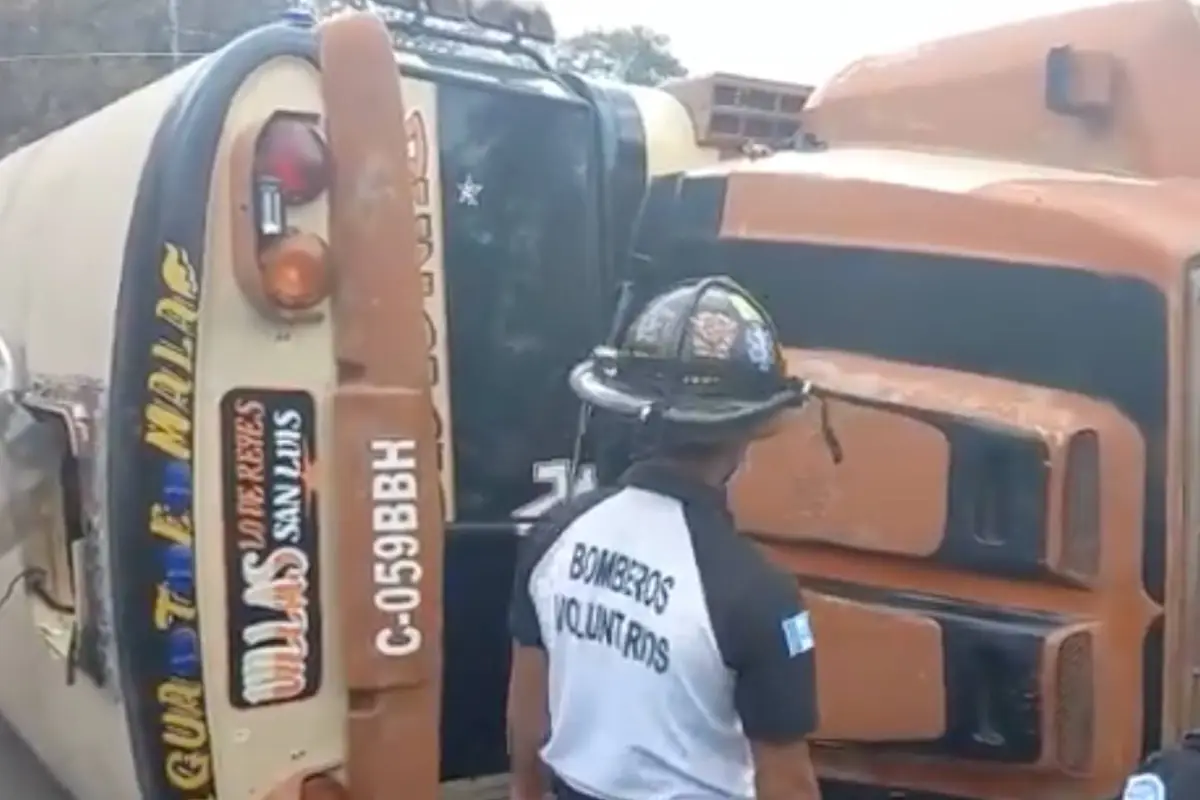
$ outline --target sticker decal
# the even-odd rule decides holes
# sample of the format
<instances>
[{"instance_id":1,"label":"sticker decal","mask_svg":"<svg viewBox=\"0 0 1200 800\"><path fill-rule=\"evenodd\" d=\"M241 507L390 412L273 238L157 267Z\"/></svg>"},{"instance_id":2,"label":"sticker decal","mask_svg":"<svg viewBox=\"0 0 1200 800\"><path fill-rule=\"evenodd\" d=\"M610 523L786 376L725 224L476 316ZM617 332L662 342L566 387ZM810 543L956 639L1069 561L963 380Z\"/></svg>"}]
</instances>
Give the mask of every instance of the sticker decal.
<instances>
[{"instance_id":1,"label":"sticker decal","mask_svg":"<svg viewBox=\"0 0 1200 800\"><path fill-rule=\"evenodd\" d=\"M690 341L692 356L725 360L730 359L741 326L737 320L724 313L711 311L702 311L695 314L690 327L691 333Z\"/></svg>"},{"instance_id":2,"label":"sticker decal","mask_svg":"<svg viewBox=\"0 0 1200 800\"><path fill-rule=\"evenodd\" d=\"M669 329L678 323L681 312L677 302L652 304L648 309L643 311L635 324L631 334L631 344L653 351L658 346L660 342L666 340Z\"/></svg>"},{"instance_id":3,"label":"sticker decal","mask_svg":"<svg viewBox=\"0 0 1200 800\"><path fill-rule=\"evenodd\" d=\"M167 242L158 270L159 290L154 309L155 334L150 347L145 399L141 415L141 440L145 469L145 520L147 563L152 582L147 588L148 647L145 658L153 660L156 679L146 687L154 714L154 733L170 798L208 798L214 795L214 775L202 669L197 592L193 495L195 361L200 282L187 250Z\"/></svg>"},{"instance_id":4,"label":"sticker decal","mask_svg":"<svg viewBox=\"0 0 1200 800\"><path fill-rule=\"evenodd\" d=\"M318 497L314 481L316 415L314 397L303 391L239 388L228 392L221 401L221 439L224 512L229 645L230 701L235 707L247 709L298 701L312 696L321 688L322 668Z\"/></svg>"},{"instance_id":5,"label":"sticker decal","mask_svg":"<svg viewBox=\"0 0 1200 800\"><path fill-rule=\"evenodd\" d=\"M1145 773L1130 777L1126 783L1122 800L1167 800L1167 794L1165 784L1158 775L1151 773Z\"/></svg>"},{"instance_id":6,"label":"sticker decal","mask_svg":"<svg viewBox=\"0 0 1200 800\"><path fill-rule=\"evenodd\" d=\"M803 611L782 621L782 632L789 657L794 657L812 650L815 644L810 621L809 611Z\"/></svg>"},{"instance_id":7,"label":"sticker decal","mask_svg":"<svg viewBox=\"0 0 1200 800\"><path fill-rule=\"evenodd\" d=\"M744 335L748 357L754 365L762 372L769 372L774 365L775 345L774 340L769 330L763 324L753 323L746 328Z\"/></svg>"},{"instance_id":8,"label":"sticker decal","mask_svg":"<svg viewBox=\"0 0 1200 800\"><path fill-rule=\"evenodd\" d=\"M481 184L476 183L472 175L468 174L463 181L458 184L458 204L473 207L478 207L480 203L479 197L483 189Z\"/></svg>"},{"instance_id":9,"label":"sticker decal","mask_svg":"<svg viewBox=\"0 0 1200 800\"><path fill-rule=\"evenodd\" d=\"M744 322L754 322L761 323L765 322L762 312L758 309L746 298L736 292L732 292L728 294L728 299L735 309L741 316Z\"/></svg>"}]
</instances>

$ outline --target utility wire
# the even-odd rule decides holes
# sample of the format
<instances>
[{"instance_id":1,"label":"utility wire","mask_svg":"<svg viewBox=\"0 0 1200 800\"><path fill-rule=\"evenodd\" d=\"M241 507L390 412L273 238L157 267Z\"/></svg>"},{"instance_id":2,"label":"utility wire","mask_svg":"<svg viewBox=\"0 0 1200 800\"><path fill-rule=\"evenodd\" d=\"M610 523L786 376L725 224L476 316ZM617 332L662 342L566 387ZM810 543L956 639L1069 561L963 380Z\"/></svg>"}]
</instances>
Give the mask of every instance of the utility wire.
<instances>
[{"instance_id":1,"label":"utility wire","mask_svg":"<svg viewBox=\"0 0 1200 800\"><path fill-rule=\"evenodd\" d=\"M32 582L45 575L45 571L39 568L27 568L14 577L0 596L0 610L11 600L21 583L32 584Z\"/></svg>"},{"instance_id":2,"label":"utility wire","mask_svg":"<svg viewBox=\"0 0 1200 800\"><path fill-rule=\"evenodd\" d=\"M170 47L174 64L178 66L182 57L181 48L181 38L178 0L168 0L168 11L171 39Z\"/></svg>"},{"instance_id":3,"label":"utility wire","mask_svg":"<svg viewBox=\"0 0 1200 800\"><path fill-rule=\"evenodd\" d=\"M139 59L152 58L178 60L186 58L200 57L211 54L211 50L194 51L182 49L174 35L178 33L180 37L194 37L215 38L223 41L231 37L231 32L178 27L177 31L173 26L171 49L164 51L90 51L71 53L30 53L10 55L0 55L0 64L12 63L105 59Z\"/></svg>"},{"instance_id":4,"label":"utility wire","mask_svg":"<svg viewBox=\"0 0 1200 800\"><path fill-rule=\"evenodd\" d=\"M50 54L26 54L10 56L0 56L0 64L7 63L22 63L56 61L89 60L106 59L139 59L156 58L171 59L187 57L200 57L209 55L211 51L181 51L177 52L94 52Z\"/></svg>"}]
</instances>

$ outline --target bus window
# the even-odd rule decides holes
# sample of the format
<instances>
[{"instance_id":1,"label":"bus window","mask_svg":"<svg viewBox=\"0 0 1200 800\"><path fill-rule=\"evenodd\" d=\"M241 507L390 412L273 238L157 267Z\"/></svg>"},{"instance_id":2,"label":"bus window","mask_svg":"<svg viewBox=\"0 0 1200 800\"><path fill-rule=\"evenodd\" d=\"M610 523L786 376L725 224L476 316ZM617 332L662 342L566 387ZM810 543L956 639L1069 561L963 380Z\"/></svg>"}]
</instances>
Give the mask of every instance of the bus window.
<instances>
[{"instance_id":1,"label":"bus window","mask_svg":"<svg viewBox=\"0 0 1200 800\"><path fill-rule=\"evenodd\" d=\"M601 317L594 239L597 214L593 197L593 119L589 108L575 99L448 84L439 89L439 116L445 231L445 269L449 311L450 381L458 491L457 522L506 523L514 509L537 498L544 488L531 481L532 463L569 452L578 406L566 386L568 369L594 345Z\"/></svg>"}]
</instances>

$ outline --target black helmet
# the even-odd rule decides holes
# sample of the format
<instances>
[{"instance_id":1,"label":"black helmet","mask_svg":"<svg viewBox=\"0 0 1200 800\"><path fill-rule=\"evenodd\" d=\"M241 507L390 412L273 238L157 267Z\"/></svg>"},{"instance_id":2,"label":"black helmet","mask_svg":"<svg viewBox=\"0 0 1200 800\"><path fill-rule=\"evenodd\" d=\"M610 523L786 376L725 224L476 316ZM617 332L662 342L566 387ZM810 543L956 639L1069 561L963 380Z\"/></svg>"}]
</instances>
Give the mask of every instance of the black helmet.
<instances>
[{"instance_id":1,"label":"black helmet","mask_svg":"<svg viewBox=\"0 0 1200 800\"><path fill-rule=\"evenodd\" d=\"M712 442L755 435L779 412L802 405L809 394L809 385L788 376L774 324L758 302L736 282L726 277L709 277L684 283L652 299L626 330L620 346L595 348L591 358L573 368L569 383L580 398L598 408L649 424L661 424L661 435L677 442Z\"/></svg>"}]
</instances>

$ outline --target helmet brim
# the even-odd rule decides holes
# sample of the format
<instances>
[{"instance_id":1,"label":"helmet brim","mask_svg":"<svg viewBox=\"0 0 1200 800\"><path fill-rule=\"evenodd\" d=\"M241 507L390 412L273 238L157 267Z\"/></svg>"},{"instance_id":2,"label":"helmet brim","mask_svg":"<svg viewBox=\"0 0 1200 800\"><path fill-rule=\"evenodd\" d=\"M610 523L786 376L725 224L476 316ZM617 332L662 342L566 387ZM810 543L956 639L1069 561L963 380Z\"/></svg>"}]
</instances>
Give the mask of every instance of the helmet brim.
<instances>
[{"instance_id":1,"label":"helmet brim","mask_svg":"<svg viewBox=\"0 0 1200 800\"><path fill-rule=\"evenodd\" d=\"M656 410L655 406L662 398L641 393L603 374L592 359L575 366L570 375L570 386L580 399L598 408L632 419L638 419L655 410L665 422L699 431L710 430L717 436L731 430L753 429L782 412L802 405L807 397L807 390L800 384L786 386L766 398L754 400L684 396L672 400Z\"/></svg>"}]
</instances>

